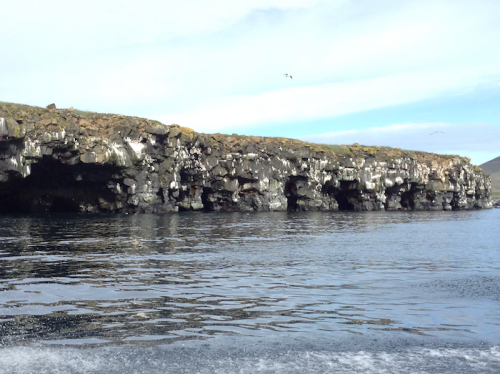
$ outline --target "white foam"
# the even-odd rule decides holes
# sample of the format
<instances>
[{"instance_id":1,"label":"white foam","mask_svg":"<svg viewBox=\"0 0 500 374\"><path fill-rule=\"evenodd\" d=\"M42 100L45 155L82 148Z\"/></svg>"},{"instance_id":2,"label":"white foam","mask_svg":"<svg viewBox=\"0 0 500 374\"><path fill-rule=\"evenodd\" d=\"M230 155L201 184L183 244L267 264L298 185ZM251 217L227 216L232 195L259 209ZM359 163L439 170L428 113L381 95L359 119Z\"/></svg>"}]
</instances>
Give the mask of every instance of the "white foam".
<instances>
[{"instance_id":1,"label":"white foam","mask_svg":"<svg viewBox=\"0 0 500 374\"><path fill-rule=\"evenodd\" d=\"M37 373L41 374L50 373L56 374L63 373L91 373L97 370L101 370L107 364L99 357L88 358L84 356L76 350L70 351L66 351L50 349L16 348L0 350L0 373L16 373L20 374Z\"/></svg>"},{"instance_id":2,"label":"white foam","mask_svg":"<svg viewBox=\"0 0 500 374\"><path fill-rule=\"evenodd\" d=\"M0 374L15 373L21 374L34 373L83 373L146 373L150 374L161 373L218 373L222 374L237 373L241 374L258 373L381 373L433 373L439 372L462 373L478 372L485 373L498 373L500 369L500 347L495 347L482 349L474 348L444 349L426 349L422 348L393 352L286 352L268 353L260 357L250 356L232 356L225 353L217 352L208 354L204 350L201 355L196 349L187 351L169 351L159 348L87 348L83 349L42 347L38 348L18 347L0 349Z\"/></svg>"}]
</instances>

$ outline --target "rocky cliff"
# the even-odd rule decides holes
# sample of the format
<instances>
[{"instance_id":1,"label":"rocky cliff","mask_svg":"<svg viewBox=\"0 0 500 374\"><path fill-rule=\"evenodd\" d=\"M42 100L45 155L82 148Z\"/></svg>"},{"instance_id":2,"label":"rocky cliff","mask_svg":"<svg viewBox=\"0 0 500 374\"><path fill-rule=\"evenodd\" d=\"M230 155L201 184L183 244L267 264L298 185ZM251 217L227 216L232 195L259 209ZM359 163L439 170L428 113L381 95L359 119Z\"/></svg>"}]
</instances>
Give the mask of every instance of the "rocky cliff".
<instances>
[{"instance_id":1,"label":"rocky cliff","mask_svg":"<svg viewBox=\"0 0 500 374\"><path fill-rule=\"evenodd\" d=\"M85 112L71 109L50 109L0 102L0 212L34 212L57 211L82 212L175 212L185 210L228 211L339 210L457 210L492 207L490 178L466 158L380 147L318 145L290 139L197 133L190 129L175 125L167 126L155 121L133 117Z\"/></svg>"}]
</instances>

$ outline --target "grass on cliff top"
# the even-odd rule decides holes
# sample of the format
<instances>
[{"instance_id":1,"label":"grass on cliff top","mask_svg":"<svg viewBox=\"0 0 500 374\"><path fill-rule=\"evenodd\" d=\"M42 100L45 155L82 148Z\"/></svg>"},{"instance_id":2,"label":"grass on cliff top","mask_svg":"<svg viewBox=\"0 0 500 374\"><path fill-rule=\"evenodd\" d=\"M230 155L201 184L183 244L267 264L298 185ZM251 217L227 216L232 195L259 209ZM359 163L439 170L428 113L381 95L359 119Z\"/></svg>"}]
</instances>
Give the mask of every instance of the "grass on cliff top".
<instances>
[{"instance_id":1,"label":"grass on cliff top","mask_svg":"<svg viewBox=\"0 0 500 374\"><path fill-rule=\"evenodd\" d=\"M108 114L88 111L79 110L77 109L70 110L75 114L85 118L100 118L105 116Z\"/></svg>"},{"instance_id":2,"label":"grass on cliff top","mask_svg":"<svg viewBox=\"0 0 500 374\"><path fill-rule=\"evenodd\" d=\"M87 111L71 108L67 109L62 109L62 110L68 111L74 115L85 118L90 119L98 119L105 118L110 116L127 117L129 116L127 116L110 113L103 113L97 112ZM132 118L136 118L134 117L129 117Z\"/></svg>"},{"instance_id":3,"label":"grass on cliff top","mask_svg":"<svg viewBox=\"0 0 500 374\"><path fill-rule=\"evenodd\" d=\"M416 157L415 151L402 150L401 148L394 148L386 146L371 146L361 145L357 143L352 144L354 145L340 145L318 144L318 146L327 151L333 152L338 155L361 154L367 154L373 156L377 159L386 159L392 157L400 157L404 156L409 157L413 159Z\"/></svg>"},{"instance_id":4,"label":"grass on cliff top","mask_svg":"<svg viewBox=\"0 0 500 374\"><path fill-rule=\"evenodd\" d=\"M416 157L416 152L384 146L371 146L361 145L356 143L352 145L338 145L315 143L305 142L297 139L277 137L269 137L247 136L235 134L218 134L211 134L212 138L218 141L227 141L231 143L235 143L249 141L254 141L258 143L262 143L273 144L279 146L284 146L290 149L299 148L308 148L312 151L327 154L344 157L344 156L351 157L368 154L373 156L377 159L382 160L397 157L409 157L413 159Z\"/></svg>"},{"instance_id":5,"label":"grass on cliff top","mask_svg":"<svg viewBox=\"0 0 500 374\"><path fill-rule=\"evenodd\" d=\"M380 146L368 146L355 143L352 145L340 145L318 144L310 143L320 148L334 153L340 156L359 155L369 155L375 157L376 160L387 161L396 158L407 157L411 159L417 159L421 162L437 161L458 159L470 163L470 158L451 154L437 154L428 152L409 150L404 150L398 147ZM473 169L477 171L480 169L476 166L472 165Z\"/></svg>"},{"instance_id":6,"label":"grass on cliff top","mask_svg":"<svg viewBox=\"0 0 500 374\"><path fill-rule=\"evenodd\" d=\"M39 107L22 104L8 102L0 101L0 107L3 107L10 110L22 110L37 109L35 110L44 109L40 107Z\"/></svg>"},{"instance_id":7,"label":"grass on cliff top","mask_svg":"<svg viewBox=\"0 0 500 374\"><path fill-rule=\"evenodd\" d=\"M160 125L164 125L160 122L155 120L150 120L146 118L131 116L124 115L112 113L101 113L97 112L85 111L77 109L70 108L68 109L62 109L70 112L74 115L88 119L95 120L102 119L109 120L117 117L121 119L128 119L135 120L140 122L145 121L153 124ZM189 133L188 129L193 133L193 130L185 128L180 128Z\"/></svg>"}]
</instances>

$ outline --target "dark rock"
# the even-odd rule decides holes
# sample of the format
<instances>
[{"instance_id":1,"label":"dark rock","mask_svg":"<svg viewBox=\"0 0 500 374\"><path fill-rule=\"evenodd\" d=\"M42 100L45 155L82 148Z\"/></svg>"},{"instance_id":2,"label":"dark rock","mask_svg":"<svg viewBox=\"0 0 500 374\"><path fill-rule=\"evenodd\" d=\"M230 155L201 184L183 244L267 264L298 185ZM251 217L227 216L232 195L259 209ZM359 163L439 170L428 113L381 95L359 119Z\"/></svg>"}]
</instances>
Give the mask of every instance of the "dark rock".
<instances>
[{"instance_id":1,"label":"dark rock","mask_svg":"<svg viewBox=\"0 0 500 374\"><path fill-rule=\"evenodd\" d=\"M353 210L359 211L392 210L453 210L491 208L491 179L482 170L470 164L470 159L454 156L447 156L382 147L344 146L330 146L301 142L294 139L199 134L190 129L175 125L169 126L141 118L67 110L52 110L21 105L0 103L0 212L33 212L56 211L85 212L173 212L183 210L233 211L274 211L289 210L312 211Z\"/></svg>"}]
</instances>

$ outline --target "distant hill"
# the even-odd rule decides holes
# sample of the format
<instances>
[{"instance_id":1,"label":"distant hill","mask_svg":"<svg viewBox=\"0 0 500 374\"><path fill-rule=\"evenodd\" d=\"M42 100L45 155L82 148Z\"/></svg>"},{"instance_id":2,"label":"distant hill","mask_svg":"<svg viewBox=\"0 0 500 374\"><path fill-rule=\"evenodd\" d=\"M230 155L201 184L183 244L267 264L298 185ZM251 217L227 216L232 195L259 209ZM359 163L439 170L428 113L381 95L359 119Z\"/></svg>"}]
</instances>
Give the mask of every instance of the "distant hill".
<instances>
[{"instance_id":1,"label":"distant hill","mask_svg":"<svg viewBox=\"0 0 500 374\"><path fill-rule=\"evenodd\" d=\"M500 198L500 157L498 157L479 165L483 170L491 175L492 183L492 194L494 198Z\"/></svg>"},{"instance_id":2,"label":"distant hill","mask_svg":"<svg viewBox=\"0 0 500 374\"><path fill-rule=\"evenodd\" d=\"M494 174L495 173L500 172L500 156L495 158L480 165L478 166L480 167L486 172L490 174Z\"/></svg>"}]
</instances>

